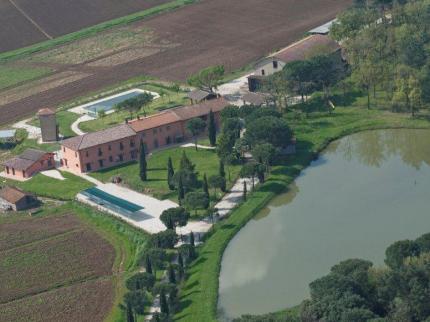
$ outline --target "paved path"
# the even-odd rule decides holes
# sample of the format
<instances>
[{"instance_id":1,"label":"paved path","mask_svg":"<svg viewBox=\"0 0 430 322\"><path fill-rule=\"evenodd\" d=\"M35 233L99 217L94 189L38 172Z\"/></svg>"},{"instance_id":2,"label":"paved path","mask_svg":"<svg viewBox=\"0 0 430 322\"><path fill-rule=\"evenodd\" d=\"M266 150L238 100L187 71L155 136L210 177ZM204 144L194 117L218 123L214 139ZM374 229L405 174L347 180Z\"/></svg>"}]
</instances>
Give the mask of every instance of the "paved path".
<instances>
[{"instance_id":1,"label":"paved path","mask_svg":"<svg viewBox=\"0 0 430 322\"><path fill-rule=\"evenodd\" d=\"M13 128L22 129L26 130L28 133L28 138L31 139L37 139L41 138L41 129L38 127L33 126L26 123L31 121L31 119L27 119L16 123L13 125Z\"/></svg>"},{"instance_id":2,"label":"paved path","mask_svg":"<svg viewBox=\"0 0 430 322\"><path fill-rule=\"evenodd\" d=\"M79 128L79 125L80 123L92 120L94 120L94 118L88 115L84 115L80 117L76 120L76 121L72 123L71 128L71 129L74 133L78 135L82 135L86 133Z\"/></svg>"},{"instance_id":3,"label":"paved path","mask_svg":"<svg viewBox=\"0 0 430 322\"><path fill-rule=\"evenodd\" d=\"M48 177L49 177L62 181L66 179L62 175L58 170L52 169L54 170L50 170L42 171L40 173Z\"/></svg>"},{"instance_id":4,"label":"paved path","mask_svg":"<svg viewBox=\"0 0 430 322\"><path fill-rule=\"evenodd\" d=\"M211 150L215 150L216 148L217 147L207 146L197 144L197 147L201 149ZM181 148L195 148L195 144L193 143L188 143L180 145Z\"/></svg>"},{"instance_id":5,"label":"paved path","mask_svg":"<svg viewBox=\"0 0 430 322\"><path fill-rule=\"evenodd\" d=\"M238 106L242 106L244 103L242 99L244 94L248 93L248 81L247 77L251 75L250 73L239 78L226 83L219 86L216 92L223 96L232 104Z\"/></svg>"}]
</instances>

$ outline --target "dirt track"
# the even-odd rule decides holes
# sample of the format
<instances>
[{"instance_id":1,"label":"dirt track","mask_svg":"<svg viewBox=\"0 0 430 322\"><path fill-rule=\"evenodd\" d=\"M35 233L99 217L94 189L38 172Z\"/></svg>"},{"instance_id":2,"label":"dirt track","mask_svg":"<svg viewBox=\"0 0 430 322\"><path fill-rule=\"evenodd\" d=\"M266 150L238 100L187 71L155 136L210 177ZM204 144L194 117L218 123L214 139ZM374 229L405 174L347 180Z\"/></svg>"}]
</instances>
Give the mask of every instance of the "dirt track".
<instances>
[{"instance_id":1,"label":"dirt track","mask_svg":"<svg viewBox=\"0 0 430 322\"><path fill-rule=\"evenodd\" d=\"M203 0L202 2L148 20L142 24L153 29L157 37L178 45L156 54L107 68L93 68L93 74L79 80L1 106L0 124L4 124L16 119L33 113L40 108L48 106L55 107L60 103L81 95L130 78L137 75L144 74L167 80L185 80L190 74L210 65L223 64L227 70L233 70L249 64L270 52L281 48L302 37L305 32L331 19L340 11L350 4L352 0ZM74 68L79 71L79 65Z\"/></svg>"}]
</instances>

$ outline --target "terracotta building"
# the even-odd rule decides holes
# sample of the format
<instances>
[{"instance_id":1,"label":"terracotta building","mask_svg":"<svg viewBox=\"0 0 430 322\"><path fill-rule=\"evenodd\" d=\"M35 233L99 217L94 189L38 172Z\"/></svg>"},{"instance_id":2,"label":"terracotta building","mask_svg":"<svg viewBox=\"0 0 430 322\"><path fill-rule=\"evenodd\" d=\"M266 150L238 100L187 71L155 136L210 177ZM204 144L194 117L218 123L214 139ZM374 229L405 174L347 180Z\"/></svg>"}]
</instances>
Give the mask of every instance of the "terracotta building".
<instances>
[{"instance_id":1,"label":"terracotta building","mask_svg":"<svg viewBox=\"0 0 430 322\"><path fill-rule=\"evenodd\" d=\"M5 173L13 178L20 179L24 179L29 178L38 172L54 168L55 167L54 154L55 153L51 153L34 149L27 149L20 155L4 162L3 165L5 168Z\"/></svg>"},{"instance_id":2,"label":"terracotta building","mask_svg":"<svg viewBox=\"0 0 430 322\"><path fill-rule=\"evenodd\" d=\"M186 129L186 122L197 117L207 120L210 110L214 113L217 126L220 126L220 111L230 104L222 98L208 100L199 104L175 108L144 118L131 121L126 124L117 126L97 132L89 133L62 141L62 157L61 161L63 166L77 173L96 171L102 169L111 167L138 159L140 143L144 145L147 153L156 149L178 143L191 138L191 134Z\"/></svg>"},{"instance_id":3,"label":"terracotta building","mask_svg":"<svg viewBox=\"0 0 430 322\"><path fill-rule=\"evenodd\" d=\"M50 142L57 141L58 139L58 127L56 119L56 112L51 109L47 108L45 108L38 111L37 115L39 119L40 123L42 137L42 141L45 142Z\"/></svg>"},{"instance_id":4,"label":"terracotta building","mask_svg":"<svg viewBox=\"0 0 430 322\"><path fill-rule=\"evenodd\" d=\"M26 193L19 189L12 187L6 186L0 189L0 209L7 210L11 210L18 211L23 210L37 206L39 203L36 197L30 194Z\"/></svg>"}]
</instances>

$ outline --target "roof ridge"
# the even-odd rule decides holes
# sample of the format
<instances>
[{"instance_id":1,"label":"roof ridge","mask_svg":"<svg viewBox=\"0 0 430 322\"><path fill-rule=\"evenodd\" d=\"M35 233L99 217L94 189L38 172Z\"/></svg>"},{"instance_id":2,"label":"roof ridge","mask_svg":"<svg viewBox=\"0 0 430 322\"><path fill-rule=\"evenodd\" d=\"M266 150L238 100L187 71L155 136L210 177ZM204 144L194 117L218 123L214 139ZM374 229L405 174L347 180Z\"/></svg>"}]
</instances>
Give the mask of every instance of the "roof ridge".
<instances>
[{"instance_id":1,"label":"roof ridge","mask_svg":"<svg viewBox=\"0 0 430 322\"><path fill-rule=\"evenodd\" d=\"M281 49L269 56L270 57L274 57L278 54L288 49L289 49L293 48L297 46L303 42L317 35L310 35L297 41L289 45L288 46Z\"/></svg>"}]
</instances>

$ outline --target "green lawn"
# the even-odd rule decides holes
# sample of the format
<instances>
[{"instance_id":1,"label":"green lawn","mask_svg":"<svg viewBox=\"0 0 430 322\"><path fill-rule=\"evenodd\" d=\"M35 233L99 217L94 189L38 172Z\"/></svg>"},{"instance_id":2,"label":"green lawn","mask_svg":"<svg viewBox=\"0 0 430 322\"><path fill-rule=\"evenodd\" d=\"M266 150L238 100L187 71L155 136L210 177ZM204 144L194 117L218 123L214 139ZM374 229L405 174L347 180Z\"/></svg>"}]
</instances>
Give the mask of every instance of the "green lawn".
<instances>
[{"instance_id":1,"label":"green lawn","mask_svg":"<svg viewBox=\"0 0 430 322\"><path fill-rule=\"evenodd\" d=\"M16 85L22 82L27 81L38 78L51 72L51 69L47 68L38 68L7 66L9 65L0 64L0 90Z\"/></svg>"},{"instance_id":2,"label":"green lawn","mask_svg":"<svg viewBox=\"0 0 430 322\"><path fill-rule=\"evenodd\" d=\"M78 192L93 186L93 184L79 177L67 172L62 172L62 175L67 179L62 181L44 175L39 173L27 181L22 182L11 180L6 180L7 184L18 187L28 192L33 193L38 196L62 200L73 200Z\"/></svg>"},{"instance_id":3,"label":"green lawn","mask_svg":"<svg viewBox=\"0 0 430 322\"><path fill-rule=\"evenodd\" d=\"M312 113L307 119L303 114L293 113L288 113L285 117L294 129L298 140L298 154L284 161L282 165L274 166L268 180L249 196L248 200L231 213L228 219L216 225L214 232L200 249L198 259L193 263L188 271L189 277L180 293L182 310L175 317L176 321L217 321L216 315L218 292L218 280L222 255L229 242L240 229L263 207L277 194L288 189L288 186L323 148L333 140L355 132L369 129L388 128L430 128L430 123L422 119L413 119L407 114L394 114L382 111L353 108L337 108L331 116L324 112Z\"/></svg>"},{"instance_id":4,"label":"green lawn","mask_svg":"<svg viewBox=\"0 0 430 322\"><path fill-rule=\"evenodd\" d=\"M155 84L147 84L139 88L159 93L163 91L166 95L155 100L145 108L147 115L154 114L166 109L188 104L190 103L185 92L176 93L166 87L158 86ZM85 132L92 132L100 130L119 124L124 123L125 119L131 117L130 113L126 111L120 111L109 114L102 118L81 123L78 127ZM140 115L144 114L143 108L139 113ZM137 117L134 114L133 117Z\"/></svg>"},{"instance_id":5,"label":"green lawn","mask_svg":"<svg viewBox=\"0 0 430 322\"><path fill-rule=\"evenodd\" d=\"M179 162L184 150L190 160L194 163L199 174L199 179L203 178L204 172L209 177L218 173L219 159L215 151L199 149L197 152L194 148L171 148L164 150L158 151L152 154L148 159L148 181L142 182L139 177L139 170L138 163L133 163L106 170L93 173L90 175L104 182L108 182L114 176L119 176L124 180L124 184L137 191L144 191L151 194L160 199L164 199L168 198L177 201L177 195L176 191L170 191L167 182L167 167L168 157L171 156L175 170L179 168ZM229 185L238 177L240 166L234 166L230 167L230 180ZM226 166L226 171L228 174L228 169Z\"/></svg>"}]
</instances>

